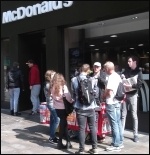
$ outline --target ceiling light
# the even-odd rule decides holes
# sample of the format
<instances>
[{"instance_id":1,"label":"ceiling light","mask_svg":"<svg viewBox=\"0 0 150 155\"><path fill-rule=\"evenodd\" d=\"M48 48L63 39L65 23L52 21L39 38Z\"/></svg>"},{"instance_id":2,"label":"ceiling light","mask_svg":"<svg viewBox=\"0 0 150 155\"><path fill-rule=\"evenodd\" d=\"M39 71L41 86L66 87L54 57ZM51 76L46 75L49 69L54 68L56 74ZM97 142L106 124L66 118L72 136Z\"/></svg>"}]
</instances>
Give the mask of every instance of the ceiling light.
<instances>
[{"instance_id":1,"label":"ceiling light","mask_svg":"<svg viewBox=\"0 0 150 155\"><path fill-rule=\"evenodd\" d=\"M148 51L147 53L149 53Z\"/></svg>"},{"instance_id":2,"label":"ceiling light","mask_svg":"<svg viewBox=\"0 0 150 155\"><path fill-rule=\"evenodd\" d=\"M129 49L133 49L135 48L131 48Z\"/></svg>"},{"instance_id":3,"label":"ceiling light","mask_svg":"<svg viewBox=\"0 0 150 155\"><path fill-rule=\"evenodd\" d=\"M143 46L145 44L140 44L137 46Z\"/></svg>"},{"instance_id":4,"label":"ceiling light","mask_svg":"<svg viewBox=\"0 0 150 155\"><path fill-rule=\"evenodd\" d=\"M96 45L88 45L92 47Z\"/></svg>"},{"instance_id":5,"label":"ceiling light","mask_svg":"<svg viewBox=\"0 0 150 155\"><path fill-rule=\"evenodd\" d=\"M132 18L133 20L139 18L136 16Z\"/></svg>"},{"instance_id":6,"label":"ceiling light","mask_svg":"<svg viewBox=\"0 0 150 155\"><path fill-rule=\"evenodd\" d=\"M104 41L104 43L109 43L111 41Z\"/></svg>"},{"instance_id":7,"label":"ceiling light","mask_svg":"<svg viewBox=\"0 0 150 155\"><path fill-rule=\"evenodd\" d=\"M96 50L100 50L98 49L93 49Z\"/></svg>"},{"instance_id":8,"label":"ceiling light","mask_svg":"<svg viewBox=\"0 0 150 155\"><path fill-rule=\"evenodd\" d=\"M112 35L109 37L117 37L117 35Z\"/></svg>"},{"instance_id":9,"label":"ceiling light","mask_svg":"<svg viewBox=\"0 0 150 155\"><path fill-rule=\"evenodd\" d=\"M125 53L127 51L122 51Z\"/></svg>"}]
</instances>

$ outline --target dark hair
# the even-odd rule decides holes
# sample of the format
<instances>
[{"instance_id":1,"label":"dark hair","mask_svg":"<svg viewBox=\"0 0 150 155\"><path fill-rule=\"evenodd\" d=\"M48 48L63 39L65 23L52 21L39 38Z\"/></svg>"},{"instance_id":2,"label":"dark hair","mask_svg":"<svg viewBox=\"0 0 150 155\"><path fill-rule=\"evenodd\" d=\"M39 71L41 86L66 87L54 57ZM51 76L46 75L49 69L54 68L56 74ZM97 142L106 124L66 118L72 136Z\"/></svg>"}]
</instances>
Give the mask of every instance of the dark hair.
<instances>
[{"instance_id":1,"label":"dark hair","mask_svg":"<svg viewBox=\"0 0 150 155\"><path fill-rule=\"evenodd\" d=\"M19 66L19 63L17 62L13 62L13 67L15 67Z\"/></svg>"},{"instance_id":2,"label":"dark hair","mask_svg":"<svg viewBox=\"0 0 150 155\"><path fill-rule=\"evenodd\" d=\"M35 64L35 61L31 59L27 61L27 63L31 63Z\"/></svg>"},{"instance_id":3,"label":"dark hair","mask_svg":"<svg viewBox=\"0 0 150 155\"><path fill-rule=\"evenodd\" d=\"M134 62L135 60L137 65L139 62L139 58L136 56L132 55L127 57L129 58L127 59L130 59L131 58Z\"/></svg>"}]
</instances>

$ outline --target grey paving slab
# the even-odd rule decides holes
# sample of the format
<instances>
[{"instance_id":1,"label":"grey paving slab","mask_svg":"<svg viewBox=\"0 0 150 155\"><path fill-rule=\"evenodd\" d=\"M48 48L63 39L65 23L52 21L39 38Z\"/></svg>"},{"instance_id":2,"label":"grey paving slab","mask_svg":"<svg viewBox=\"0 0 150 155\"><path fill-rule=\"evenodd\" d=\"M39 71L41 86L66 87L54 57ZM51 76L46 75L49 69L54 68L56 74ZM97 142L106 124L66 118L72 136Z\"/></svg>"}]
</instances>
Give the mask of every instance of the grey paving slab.
<instances>
[{"instance_id":1,"label":"grey paving slab","mask_svg":"<svg viewBox=\"0 0 150 155\"><path fill-rule=\"evenodd\" d=\"M38 114L34 116L29 116L29 111L23 111L21 116L18 117L9 115L9 110L7 109L1 109L1 154L74 154L74 152L78 150L79 144L78 145L78 140L73 140L72 138L72 142L73 148L69 150L58 150L54 144L50 144L48 140L49 136L49 125L43 124L40 123L40 119ZM109 152L105 151L105 149L111 142L111 135L108 135L103 143L98 143L98 148L99 154L149 154L149 133L144 133L140 132L139 135L139 142L137 143L133 142L133 132L130 130L125 130L124 137L124 145L125 147L119 152ZM86 151L91 148L91 144L86 144L85 147Z\"/></svg>"}]
</instances>

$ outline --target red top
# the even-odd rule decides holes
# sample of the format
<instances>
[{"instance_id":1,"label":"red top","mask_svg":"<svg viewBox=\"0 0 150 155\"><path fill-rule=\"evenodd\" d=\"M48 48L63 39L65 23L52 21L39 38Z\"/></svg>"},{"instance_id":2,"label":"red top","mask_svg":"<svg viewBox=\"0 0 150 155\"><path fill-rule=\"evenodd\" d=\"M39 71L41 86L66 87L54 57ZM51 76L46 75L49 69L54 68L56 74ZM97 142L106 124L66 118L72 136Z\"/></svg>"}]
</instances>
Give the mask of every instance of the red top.
<instances>
[{"instance_id":1,"label":"red top","mask_svg":"<svg viewBox=\"0 0 150 155\"><path fill-rule=\"evenodd\" d=\"M38 66L34 64L30 69L29 76L29 82L30 86L37 85L35 84L40 84L41 83L40 78L40 74Z\"/></svg>"}]
</instances>

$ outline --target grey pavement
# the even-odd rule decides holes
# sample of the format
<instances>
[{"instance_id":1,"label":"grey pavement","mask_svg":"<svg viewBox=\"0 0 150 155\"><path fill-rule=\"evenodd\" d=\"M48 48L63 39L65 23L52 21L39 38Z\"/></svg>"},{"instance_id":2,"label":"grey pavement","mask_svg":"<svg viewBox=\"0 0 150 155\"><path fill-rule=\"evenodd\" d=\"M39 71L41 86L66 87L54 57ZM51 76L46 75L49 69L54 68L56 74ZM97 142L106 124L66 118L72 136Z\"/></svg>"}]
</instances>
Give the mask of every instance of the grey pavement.
<instances>
[{"instance_id":1,"label":"grey pavement","mask_svg":"<svg viewBox=\"0 0 150 155\"><path fill-rule=\"evenodd\" d=\"M41 124L39 114L32 116L29 115L30 110L24 111L23 111L21 116L11 116L8 109L1 109L1 154L74 154L74 152L78 150L79 145L77 140L72 139L72 142L73 148L68 150L58 150L54 144L49 143L48 139L49 137L49 126L46 124ZM98 148L99 154L149 154L149 133L147 133L139 132L139 142L137 143L133 142L133 134L131 130L125 130L124 137L124 145L125 147L119 152L109 152L105 151L105 149L111 142L111 135L107 135L105 141L101 143L98 143ZM85 148L87 151L91 148L91 144L87 144L86 143ZM65 140L64 143L65 145Z\"/></svg>"}]
</instances>

